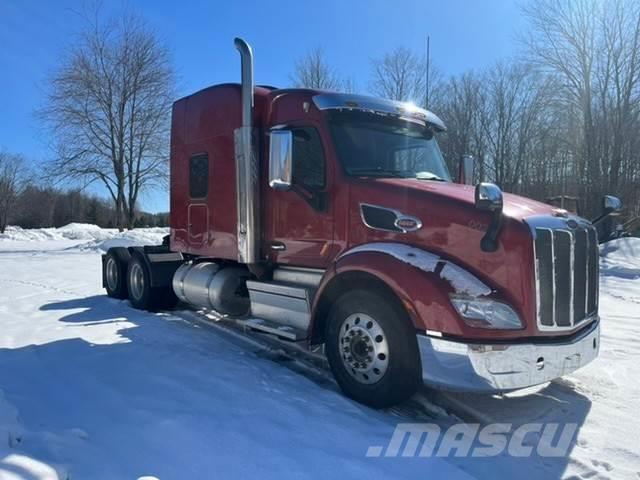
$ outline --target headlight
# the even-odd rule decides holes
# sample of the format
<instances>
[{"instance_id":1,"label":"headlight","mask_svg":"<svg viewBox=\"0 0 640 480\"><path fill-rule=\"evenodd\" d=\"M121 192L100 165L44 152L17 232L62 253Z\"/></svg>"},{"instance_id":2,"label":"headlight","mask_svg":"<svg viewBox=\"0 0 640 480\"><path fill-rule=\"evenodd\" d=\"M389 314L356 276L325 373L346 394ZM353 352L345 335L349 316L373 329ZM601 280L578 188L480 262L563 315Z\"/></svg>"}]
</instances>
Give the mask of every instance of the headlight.
<instances>
[{"instance_id":1,"label":"headlight","mask_svg":"<svg viewBox=\"0 0 640 480\"><path fill-rule=\"evenodd\" d=\"M516 312L509 306L505 304L491 299L466 297L452 295L450 298L453 305L466 324L472 327L494 329L521 329L523 326Z\"/></svg>"}]
</instances>

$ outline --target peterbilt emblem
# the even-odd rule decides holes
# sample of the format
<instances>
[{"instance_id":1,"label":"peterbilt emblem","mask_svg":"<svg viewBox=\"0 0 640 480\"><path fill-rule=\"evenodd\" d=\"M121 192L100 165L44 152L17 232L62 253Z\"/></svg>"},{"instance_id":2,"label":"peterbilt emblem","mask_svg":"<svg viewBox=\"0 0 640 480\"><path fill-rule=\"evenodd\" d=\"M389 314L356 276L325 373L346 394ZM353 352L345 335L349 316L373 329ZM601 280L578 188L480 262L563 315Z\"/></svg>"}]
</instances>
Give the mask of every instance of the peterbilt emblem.
<instances>
[{"instance_id":1,"label":"peterbilt emblem","mask_svg":"<svg viewBox=\"0 0 640 480\"><path fill-rule=\"evenodd\" d=\"M415 231L421 228L422 224L420 220L414 217L406 216L400 216L395 220L394 224L397 228L405 232L410 232Z\"/></svg>"},{"instance_id":2,"label":"peterbilt emblem","mask_svg":"<svg viewBox=\"0 0 640 480\"><path fill-rule=\"evenodd\" d=\"M577 221L573 219L569 219L567 222L567 226L572 229L574 229L578 227L578 223Z\"/></svg>"}]
</instances>

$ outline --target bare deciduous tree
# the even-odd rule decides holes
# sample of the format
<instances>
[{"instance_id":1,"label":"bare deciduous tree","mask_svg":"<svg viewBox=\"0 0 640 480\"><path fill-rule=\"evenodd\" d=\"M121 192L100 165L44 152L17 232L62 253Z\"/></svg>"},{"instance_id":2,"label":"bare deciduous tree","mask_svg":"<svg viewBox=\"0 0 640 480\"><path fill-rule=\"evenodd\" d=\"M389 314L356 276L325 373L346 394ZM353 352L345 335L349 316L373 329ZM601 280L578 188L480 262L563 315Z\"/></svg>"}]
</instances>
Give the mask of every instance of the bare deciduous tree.
<instances>
[{"instance_id":1,"label":"bare deciduous tree","mask_svg":"<svg viewBox=\"0 0 640 480\"><path fill-rule=\"evenodd\" d=\"M440 101L433 107L438 115L445 119L447 126L447 133L440 138L441 147L452 171L456 171L457 163L464 154L472 154L478 160L484 159L484 150L485 144L481 130L479 114L483 100L482 79L470 72L458 77L454 77L444 86L443 91L439 97ZM481 160L476 167L479 179L484 177L484 164Z\"/></svg>"},{"instance_id":2,"label":"bare deciduous tree","mask_svg":"<svg viewBox=\"0 0 640 480\"><path fill-rule=\"evenodd\" d=\"M46 107L41 111L44 121L53 133L56 157L49 170L55 177L89 182L101 182L110 194L116 210L118 228L132 228L135 218L135 206L142 189L165 184L168 169L169 115L174 92L174 74L167 50L140 18L126 13L105 23L99 22L97 13L92 19L87 19L87 28L72 44L70 54L51 76Z\"/></svg>"},{"instance_id":3,"label":"bare deciduous tree","mask_svg":"<svg viewBox=\"0 0 640 480\"><path fill-rule=\"evenodd\" d=\"M296 61L294 66L294 70L290 77L290 81L297 87L310 88L324 90L341 90L343 86L352 86L352 81L344 82L339 78L334 69L330 67L325 57L324 51L319 47L311 50L301 58Z\"/></svg>"},{"instance_id":4,"label":"bare deciduous tree","mask_svg":"<svg viewBox=\"0 0 640 480\"><path fill-rule=\"evenodd\" d=\"M22 188L27 178L27 168L23 158L19 155L9 153L5 151L0 151L0 233L4 233L8 224L9 216L12 212Z\"/></svg>"},{"instance_id":5,"label":"bare deciduous tree","mask_svg":"<svg viewBox=\"0 0 640 480\"><path fill-rule=\"evenodd\" d=\"M570 167L580 180L577 186L578 194L587 200L587 209L592 212L597 211L600 196L610 190L637 202L638 178L640 174L640 154L637 143L640 108L640 6L638 2L622 0L544 0L529 3L524 9L532 28L525 40L528 56L540 71L553 76L561 87L554 92L557 108L573 113L563 128L563 136L570 144Z\"/></svg>"},{"instance_id":6,"label":"bare deciduous tree","mask_svg":"<svg viewBox=\"0 0 640 480\"><path fill-rule=\"evenodd\" d=\"M411 101L417 104L423 104L425 95L426 63L410 50L403 47L399 47L394 50L385 54L380 58L372 59L372 78L370 86L375 94L385 98L402 101Z\"/></svg>"}]
</instances>

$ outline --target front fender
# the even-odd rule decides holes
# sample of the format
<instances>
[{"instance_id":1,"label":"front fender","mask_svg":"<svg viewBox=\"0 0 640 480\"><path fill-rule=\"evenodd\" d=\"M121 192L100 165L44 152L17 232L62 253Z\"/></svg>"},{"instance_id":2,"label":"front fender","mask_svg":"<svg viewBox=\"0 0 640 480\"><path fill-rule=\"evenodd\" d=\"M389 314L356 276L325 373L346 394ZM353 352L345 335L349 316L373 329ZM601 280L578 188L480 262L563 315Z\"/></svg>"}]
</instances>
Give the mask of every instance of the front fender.
<instances>
[{"instance_id":1,"label":"front fender","mask_svg":"<svg viewBox=\"0 0 640 480\"><path fill-rule=\"evenodd\" d=\"M398 298L404 306L415 328L421 330L431 330L451 335L463 336L464 328L449 299L449 294L454 292L473 296L488 295L492 292L490 288L472 274L455 264L427 251L401 244L377 242L358 246L342 254L327 272L320 285L312 315L315 319L325 292L335 282L348 273L359 272L372 276L386 285ZM344 288L350 288L347 282Z\"/></svg>"}]
</instances>

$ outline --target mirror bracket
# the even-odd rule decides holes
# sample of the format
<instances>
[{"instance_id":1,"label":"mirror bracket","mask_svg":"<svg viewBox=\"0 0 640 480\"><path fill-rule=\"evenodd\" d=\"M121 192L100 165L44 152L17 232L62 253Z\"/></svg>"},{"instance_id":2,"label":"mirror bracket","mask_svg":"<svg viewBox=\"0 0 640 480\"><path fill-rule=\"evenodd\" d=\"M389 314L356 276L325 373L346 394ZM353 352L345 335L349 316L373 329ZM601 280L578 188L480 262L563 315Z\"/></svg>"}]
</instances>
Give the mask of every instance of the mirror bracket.
<instances>
[{"instance_id":1,"label":"mirror bracket","mask_svg":"<svg viewBox=\"0 0 640 480\"><path fill-rule=\"evenodd\" d=\"M481 240L480 246L482 251L487 252L494 252L497 250L498 244L497 240L502 227L503 221L503 216L501 211L494 213L492 217L491 222L485 234Z\"/></svg>"}]
</instances>

